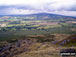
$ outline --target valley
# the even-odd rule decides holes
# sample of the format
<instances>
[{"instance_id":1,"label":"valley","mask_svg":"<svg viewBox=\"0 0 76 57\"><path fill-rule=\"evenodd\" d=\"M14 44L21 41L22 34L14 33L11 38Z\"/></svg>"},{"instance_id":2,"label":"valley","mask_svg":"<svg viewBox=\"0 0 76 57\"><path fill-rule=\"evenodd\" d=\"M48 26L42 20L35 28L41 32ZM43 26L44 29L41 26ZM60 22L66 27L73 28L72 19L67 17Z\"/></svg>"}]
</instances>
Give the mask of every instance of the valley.
<instances>
[{"instance_id":1,"label":"valley","mask_svg":"<svg viewBox=\"0 0 76 57\"><path fill-rule=\"evenodd\" d=\"M71 48L75 48L76 50L76 17L66 16L59 15L53 14L43 13L39 13L39 14L23 15L14 15L0 16L0 57L58 57L60 56L59 53L61 49Z\"/></svg>"}]
</instances>

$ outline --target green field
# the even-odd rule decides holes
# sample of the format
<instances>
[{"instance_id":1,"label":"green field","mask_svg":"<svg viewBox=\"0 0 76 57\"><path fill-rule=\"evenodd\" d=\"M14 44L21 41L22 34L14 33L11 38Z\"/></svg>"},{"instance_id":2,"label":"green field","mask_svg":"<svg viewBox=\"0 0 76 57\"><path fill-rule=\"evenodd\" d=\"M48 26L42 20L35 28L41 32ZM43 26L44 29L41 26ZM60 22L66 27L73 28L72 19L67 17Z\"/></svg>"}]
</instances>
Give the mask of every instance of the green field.
<instances>
[{"instance_id":1,"label":"green field","mask_svg":"<svg viewBox=\"0 0 76 57\"><path fill-rule=\"evenodd\" d=\"M66 18L65 20L62 16L61 18L57 17L57 19L52 17L53 16L46 18L48 19L42 18L46 16L45 15L41 16L43 15L38 15L38 17L35 16L31 17L29 16L27 20L27 16L22 16L24 17L18 16L10 16L12 17L6 16L8 17L6 20L4 15L3 17L5 18L0 17L0 41L4 40L17 39L22 38L33 35L37 35L50 34L76 34L76 23L72 23L75 22L76 22L75 19L71 19L70 17L66 17Z\"/></svg>"}]
</instances>

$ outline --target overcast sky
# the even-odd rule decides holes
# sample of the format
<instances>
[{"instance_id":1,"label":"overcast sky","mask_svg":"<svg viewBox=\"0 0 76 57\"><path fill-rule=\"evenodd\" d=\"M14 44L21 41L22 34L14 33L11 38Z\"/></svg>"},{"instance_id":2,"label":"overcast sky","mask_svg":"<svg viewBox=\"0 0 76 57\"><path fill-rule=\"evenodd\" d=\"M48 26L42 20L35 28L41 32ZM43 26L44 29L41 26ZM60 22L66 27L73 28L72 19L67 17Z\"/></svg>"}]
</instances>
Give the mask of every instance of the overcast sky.
<instances>
[{"instance_id":1,"label":"overcast sky","mask_svg":"<svg viewBox=\"0 0 76 57\"><path fill-rule=\"evenodd\" d=\"M15 14L28 14L41 13L51 13L64 15L71 16L76 16L76 0L0 0L0 15L8 15L12 14L10 15Z\"/></svg>"}]
</instances>

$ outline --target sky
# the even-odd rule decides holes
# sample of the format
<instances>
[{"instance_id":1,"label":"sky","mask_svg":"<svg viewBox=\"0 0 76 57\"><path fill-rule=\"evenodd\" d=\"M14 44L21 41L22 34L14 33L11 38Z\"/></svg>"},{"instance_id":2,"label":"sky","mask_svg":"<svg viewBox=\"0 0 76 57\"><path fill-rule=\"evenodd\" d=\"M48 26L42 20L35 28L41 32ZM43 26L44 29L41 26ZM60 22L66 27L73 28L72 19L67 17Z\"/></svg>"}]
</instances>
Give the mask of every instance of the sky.
<instances>
[{"instance_id":1,"label":"sky","mask_svg":"<svg viewBox=\"0 0 76 57\"><path fill-rule=\"evenodd\" d=\"M0 15L12 15L16 14L14 15L18 14L16 15L23 14L21 15L29 14L42 13L48 13L57 14L69 16L76 16L76 0L0 0Z\"/></svg>"}]
</instances>

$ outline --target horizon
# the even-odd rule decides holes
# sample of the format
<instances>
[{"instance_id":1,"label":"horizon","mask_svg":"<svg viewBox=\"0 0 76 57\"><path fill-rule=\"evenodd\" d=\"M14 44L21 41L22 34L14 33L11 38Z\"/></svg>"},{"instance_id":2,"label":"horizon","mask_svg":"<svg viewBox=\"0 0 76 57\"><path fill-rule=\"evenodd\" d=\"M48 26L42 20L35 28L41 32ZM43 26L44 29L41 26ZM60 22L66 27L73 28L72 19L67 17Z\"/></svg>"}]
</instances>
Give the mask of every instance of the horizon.
<instances>
[{"instance_id":1,"label":"horizon","mask_svg":"<svg viewBox=\"0 0 76 57\"><path fill-rule=\"evenodd\" d=\"M24 16L31 15L36 14L34 15L41 14L48 14L53 15L57 15L65 17L72 17L76 18L76 16L70 16L58 14L50 13L35 13L31 14L14 14L4 15L0 15L1 16Z\"/></svg>"}]
</instances>

